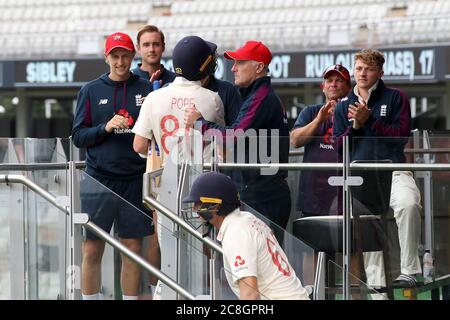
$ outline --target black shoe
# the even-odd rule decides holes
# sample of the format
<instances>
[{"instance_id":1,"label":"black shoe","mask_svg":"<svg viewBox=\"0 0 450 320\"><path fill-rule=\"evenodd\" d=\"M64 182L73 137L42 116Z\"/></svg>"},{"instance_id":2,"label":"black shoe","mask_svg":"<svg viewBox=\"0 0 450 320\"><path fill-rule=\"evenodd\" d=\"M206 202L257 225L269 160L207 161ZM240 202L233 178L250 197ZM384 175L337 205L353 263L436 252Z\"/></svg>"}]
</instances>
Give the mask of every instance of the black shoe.
<instances>
[{"instance_id":1,"label":"black shoe","mask_svg":"<svg viewBox=\"0 0 450 320\"><path fill-rule=\"evenodd\" d=\"M392 286L396 288L412 288L417 287L418 284L415 277L413 275L401 274L393 281Z\"/></svg>"}]
</instances>

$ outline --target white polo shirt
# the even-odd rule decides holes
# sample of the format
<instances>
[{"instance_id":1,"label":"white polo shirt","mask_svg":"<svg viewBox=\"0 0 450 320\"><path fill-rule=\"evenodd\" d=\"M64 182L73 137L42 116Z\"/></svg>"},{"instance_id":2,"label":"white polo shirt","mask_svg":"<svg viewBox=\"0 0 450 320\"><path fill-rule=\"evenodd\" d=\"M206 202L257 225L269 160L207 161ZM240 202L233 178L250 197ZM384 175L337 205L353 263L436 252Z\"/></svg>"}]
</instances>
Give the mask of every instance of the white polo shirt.
<instances>
[{"instance_id":1,"label":"white polo shirt","mask_svg":"<svg viewBox=\"0 0 450 320\"><path fill-rule=\"evenodd\" d=\"M261 299L305 300L309 300L308 294L297 277L284 252L275 237L271 229L262 221L250 213L237 209L226 216L221 226L216 239L222 242L224 266L228 283L236 295L240 296L238 280L244 277L253 276L257 277L258 289Z\"/></svg>"},{"instance_id":2,"label":"white polo shirt","mask_svg":"<svg viewBox=\"0 0 450 320\"><path fill-rule=\"evenodd\" d=\"M204 119L218 124L224 126L224 109L223 104L218 94L202 87L200 81L189 81L182 77L177 76L174 81L167 86L151 92L146 98L141 108L140 113L132 132L150 140L155 137L161 153L162 163L169 153L172 147L179 142L179 137L185 136L184 113L187 107L195 106L202 115Z\"/></svg>"}]
</instances>

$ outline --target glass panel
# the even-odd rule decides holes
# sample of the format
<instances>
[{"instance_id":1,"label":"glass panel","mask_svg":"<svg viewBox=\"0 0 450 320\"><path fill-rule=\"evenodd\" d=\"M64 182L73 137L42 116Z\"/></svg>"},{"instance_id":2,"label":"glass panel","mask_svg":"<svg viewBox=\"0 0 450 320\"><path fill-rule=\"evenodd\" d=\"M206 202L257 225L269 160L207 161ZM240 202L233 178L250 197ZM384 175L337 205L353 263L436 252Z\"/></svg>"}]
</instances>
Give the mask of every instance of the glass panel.
<instances>
[{"instance_id":1,"label":"glass panel","mask_svg":"<svg viewBox=\"0 0 450 320\"><path fill-rule=\"evenodd\" d=\"M67 261L65 255L66 217L40 197L18 184L0 184L0 284L3 289L0 298L55 299L64 295L65 287L65 273ZM409 188L413 190L418 187L420 199L420 229L417 233L395 231L395 219L389 220L388 226L394 226L382 234L388 239L392 281L403 270L401 234L408 234L408 244L417 243L411 239L411 234L418 234L419 240L413 254L417 273L422 273L423 250L432 250L435 278L439 281L449 274L449 237L448 233L450 205L447 199L449 178L448 170L432 171L416 171L411 175L407 173L401 176L412 178L416 185ZM381 160L385 158L398 161L399 154L390 155L386 150L400 150L404 147L407 153L406 162L411 163L449 164L450 133L445 132L418 136L417 140L397 139L365 138L353 139L351 147L351 160ZM295 233L291 225L299 216L298 200L307 198L300 195L299 180L303 173L309 171L320 175L324 170L306 168L300 171L290 171L288 180L292 202L290 220L285 231L271 224L281 241L290 262L305 286L313 284L314 273L313 248L317 248L315 243ZM176 273L184 286L197 295L210 295L209 280L209 253L198 240L187 239L183 231L178 233L175 228L164 226L160 233L178 243L177 255ZM68 140L44 139L0 139L0 163L66 163L68 153ZM373 181L364 187L351 187L352 196L360 202L353 201L353 214L358 211L362 215L384 206L392 207L392 199L385 201L373 201L375 190L387 192L384 183L390 179L380 178L384 170L377 170ZM67 170L41 169L33 171L3 171L2 174L23 174L56 196L67 195ZM120 292L115 292L114 287L118 282L118 274L110 270L106 274L104 288L113 297L120 297ZM235 296L227 288L224 271L220 271L220 263L216 263L219 283L222 283L222 298ZM365 176L367 184L373 171L361 168L367 163L352 165L351 175ZM320 195L323 203L323 195L330 195L314 184L307 184L315 196ZM362 236L360 244L364 247L369 234L365 230L365 220L361 218ZM116 255L111 254L111 260L105 259L103 265L107 270L109 260L113 264ZM383 284L371 279L368 271L368 283L374 285ZM291 157L290 162L306 161L299 157ZM324 137L315 137L319 146L324 142ZM341 244L341 236L337 233L334 243ZM353 239L351 248L356 248L359 242ZM334 204L336 208L340 208L338 195ZM431 153L424 153L422 148L432 148ZM380 227L379 222L374 219L375 229ZM332 209L328 213L339 213L339 209ZM254 214L259 215L253 208L246 208ZM109 191L99 191L107 198ZM112 279L112 288L107 282L108 277ZM357 152L367 146L366 153ZM197 165L195 170L201 173L201 166ZM340 218L331 218L338 224ZM233 176L238 170L230 170ZM402 199L414 199L414 197L402 197ZM422 277L416 277L420 284ZM357 233L353 225L353 235ZM86 193L83 185L82 192Z\"/></svg>"},{"instance_id":2,"label":"glass panel","mask_svg":"<svg viewBox=\"0 0 450 320\"><path fill-rule=\"evenodd\" d=\"M424 172L423 185L423 211L424 215L423 226L425 249L429 249L429 242L431 242L431 252L433 258L434 279L443 279L446 275L450 274L450 237L449 233L450 223L450 170ZM446 164L450 163L450 130L443 132L432 132L424 138L424 147L434 150L429 156L424 155L424 162L433 164L437 166L441 164ZM423 280L427 282L433 279L432 274ZM428 212L433 219L430 220L426 219ZM431 269L428 263L425 272ZM431 224L431 229L428 224L429 220Z\"/></svg>"},{"instance_id":3,"label":"glass panel","mask_svg":"<svg viewBox=\"0 0 450 320\"><path fill-rule=\"evenodd\" d=\"M13 184L8 185L3 183L0 186L0 285L2 289L0 292L0 299L24 299L25 291L23 280L24 272L24 263L23 245L24 241L23 226L23 188L21 185ZM21 276L15 278L13 270ZM21 282L17 282L19 277L22 279ZM13 286L17 286L19 283L19 287L13 288ZM22 248L22 252L17 250ZM8 172L2 172L3 175ZM22 231L21 233L16 231Z\"/></svg>"},{"instance_id":4,"label":"glass panel","mask_svg":"<svg viewBox=\"0 0 450 320\"><path fill-rule=\"evenodd\" d=\"M420 286L423 280L422 275L423 266L422 264L424 249L437 254L436 236L436 229L448 224L448 209L444 203L444 210L435 210L435 205L440 205L435 200L438 193L433 188L436 184L434 175L440 176L441 172L400 169L396 170L358 168L351 169L352 175L363 176L365 180L362 187L352 187L353 203L353 215L356 209L361 215L375 214L381 217L387 217L387 225L380 224L381 229L377 234L382 234L387 241L380 240L387 246L389 260L386 264L390 269L386 271L386 280L395 287ZM430 148L432 139L413 131L412 138L364 137L354 138L351 144L351 160L362 162L358 165L369 166L376 162L388 161L394 163L434 163L437 155L424 153L424 149ZM448 248L448 228L444 227L445 231L441 233L442 237L439 246L440 254L446 255ZM412 276L415 281L400 281L400 273ZM362 242L371 237L370 233L363 231L364 236ZM442 269L442 273L436 270L440 275L449 274ZM441 216L438 224L435 215ZM446 141L436 141L436 146ZM448 266L448 261L443 263Z\"/></svg>"},{"instance_id":5,"label":"glass panel","mask_svg":"<svg viewBox=\"0 0 450 320\"><path fill-rule=\"evenodd\" d=\"M327 264L326 284L325 288L325 294L326 300L344 300L345 298L343 292L343 281L342 279L343 275L343 271L342 267L335 262L330 260ZM350 300L388 300L386 293L382 293L369 286L363 282L358 278L351 273L347 272L350 284L350 289L349 296Z\"/></svg>"},{"instance_id":6,"label":"glass panel","mask_svg":"<svg viewBox=\"0 0 450 320\"><path fill-rule=\"evenodd\" d=\"M288 183L290 188L292 203L290 221L286 229L290 231L295 237L303 242L313 250L319 251L323 249L323 246L337 248L338 245L342 243L342 237L336 232L329 232L329 228L328 224L337 225L340 220L338 216L342 214L342 198L341 187L335 186L331 186L329 182L330 177L336 177L342 175L341 169L314 169L308 166L299 170L289 170ZM291 148L289 163L328 163L332 165L339 163L340 157L336 151L336 146L331 136L329 134L322 136L298 137L295 142L300 148ZM312 257L310 266L303 271L308 273L311 280L314 276L314 257ZM324 220L326 225L315 220L317 219ZM325 231L327 236L323 236ZM329 259L334 258L330 255Z\"/></svg>"},{"instance_id":7,"label":"glass panel","mask_svg":"<svg viewBox=\"0 0 450 320\"><path fill-rule=\"evenodd\" d=\"M29 299L55 299L64 297L66 261L65 259L66 229L67 216L40 196L32 192L28 192L28 209L26 213L28 225L28 237L34 241L28 241L29 249L28 254L29 270ZM25 153L25 159L27 163L67 163L60 140L53 137L53 139L25 139L23 144ZM55 170L44 170L28 172L29 178L37 184L55 196L68 196L68 182L67 169Z\"/></svg>"},{"instance_id":8,"label":"glass panel","mask_svg":"<svg viewBox=\"0 0 450 320\"><path fill-rule=\"evenodd\" d=\"M162 264L162 271L173 279L189 292L199 299L211 299L210 272L210 259L212 259L211 250L183 230L175 231L162 223L158 229L159 235L157 236L165 242L176 242L176 246L174 251L170 251L164 250L164 243L161 247L162 263L168 257L166 256L175 257L175 265L170 266ZM148 212L134 206L110 190L93 178L80 170L81 188L81 202L85 201L85 205L83 205L83 212L90 212L86 206L86 200L92 200L97 201L100 199L111 207L111 211L118 207L122 211L126 211L128 216L132 214L138 215L143 224L152 219ZM104 299L122 299L121 295L119 275L120 271L120 257L116 251L113 255L104 255L102 262L102 293ZM140 295L140 299L150 299L147 286L148 284L148 276L145 271L142 276ZM165 299L184 299L178 295L171 289L163 284L160 298ZM228 285L224 282L215 282L220 292ZM216 265L220 265L221 255L215 257ZM113 233L114 237L118 238L118 229L114 229ZM145 255L146 249L142 249Z\"/></svg>"},{"instance_id":9,"label":"glass panel","mask_svg":"<svg viewBox=\"0 0 450 320\"><path fill-rule=\"evenodd\" d=\"M15 279L12 279L13 261L21 267L16 271L21 272L23 280L23 270L24 264L23 255L16 257L11 247L12 240L11 238L14 232L12 224L14 220L19 222L15 226L19 225L22 220L21 215L23 211L22 196L22 187L15 184L7 185L3 183L0 186L0 285L2 289L0 292L0 299L23 299L25 293L23 285L14 292L12 285ZM16 159L12 162L18 162L11 140L7 138L0 138L0 161L2 164L10 162L10 158L13 154ZM2 171L1 174L8 174L8 171ZM23 237L19 237L21 243L23 243Z\"/></svg>"},{"instance_id":10,"label":"glass panel","mask_svg":"<svg viewBox=\"0 0 450 320\"><path fill-rule=\"evenodd\" d=\"M304 168L300 170L289 171L288 181L292 197L292 213L297 218L304 216L331 215L338 215L342 214L341 205L342 207L342 195L340 187L330 185L328 179L333 176L338 176L342 175L341 170L337 169L318 169ZM301 141L307 145L303 147L291 149L290 163L327 163L336 164L340 163L341 156L336 151L337 147L330 136L303 137Z\"/></svg>"},{"instance_id":11,"label":"glass panel","mask_svg":"<svg viewBox=\"0 0 450 320\"><path fill-rule=\"evenodd\" d=\"M65 296L65 244L67 216L48 202L38 194L19 184L3 185L1 187L2 206L3 230L0 234L1 241L6 244L1 255L4 260L1 265L6 267L0 269L0 278L4 281L8 278L8 290L2 290L10 299L57 299ZM55 163L66 163L66 159L60 152L60 142L56 139L2 139L3 163L27 163L31 164L42 163L48 164ZM25 176L56 197L67 196L67 177L65 168L59 170L47 168L43 166L32 171L3 171L2 174L16 174ZM13 267L16 272L8 273L8 268Z\"/></svg>"},{"instance_id":12,"label":"glass panel","mask_svg":"<svg viewBox=\"0 0 450 320\"><path fill-rule=\"evenodd\" d=\"M60 287L65 284L65 256L64 237L66 233L64 222L64 213L49 206L43 210L46 205L43 199L20 185L15 184L8 186L1 184L2 206L0 212L2 223L0 234L1 243L0 250L1 261L0 268L0 282L2 286L1 299L60 299L64 294Z\"/></svg>"},{"instance_id":13,"label":"glass panel","mask_svg":"<svg viewBox=\"0 0 450 320\"><path fill-rule=\"evenodd\" d=\"M287 232L275 223L271 223L267 218L263 216L243 201L241 202L241 210L248 211L262 220L273 229L274 233L277 237L285 252L289 262L304 286L313 284L314 280L314 271L313 250L304 243ZM259 153L259 161L276 163L280 162L276 149L280 141L275 142L271 140L271 146L267 147L260 146L270 139L265 137L259 140L253 136L244 138L228 136L224 138L219 137L217 140L220 147L219 153L219 162L233 163L235 161L245 161L255 163L257 154ZM243 181L251 180L261 187L261 183L256 181L256 176L261 175L265 180L269 181L271 175L280 174L277 170L274 171L265 169L247 170L232 169L220 170L224 174L229 175L234 182L241 195L246 192L247 185L242 184ZM218 266L220 270L219 277L216 281L222 283L226 283L226 276L229 271L225 271L221 262ZM198 167L193 166L191 169L190 180L190 185L201 172ZM238 299L229 288L224 291L220 292L221 296L227 299ZM286 202L287 217L290 213L290 209L289 202ZM246 149L250 147L250 154ZM224 142L228 148L223 147ZM286 170L283 174L287 176ZM255 147L255 143L260 145ZM263 186L264 190L268 189Z\"/></svg>"},{"instance_id":14,"label":"glass panel","mask_svg":"<svg viewBox=\"0 0 450 320\"><path fill-rule=\"evenodd\" d=\"M142 196L133 180L121 180L110 181L100 178L94 178L83 171L79 170L80 192L81 212L89 214L92 222L103 228L112 227L113 221L116 220L114 227L110 233L113 237L120 238L138 238L148 234L151 227L152 216L150 211L146 210L142 205L140 200ZM110 245L106 244L102 260L101 279L102 279L101 288L103 299L121 299L122 297L120 282L120 272L121 258L117 250L112 249ZM123 190L127 187L136 189L134 193L128 190L127 200L121 197L115 192ZM83 233L84 237L89 233L89 239L95 239L94 234L83 228ZM132 201L140 206L137 207L129 202L128 200ZM118 219L120 222L118 227L117 223Z\"/></svg>"},{"instance_id":15,"label":"glass panel","mask_svg":"<svg viewBox=\"0 0 450 320\"><path fill-rule=\"evenodd\" d=\"M350 141L350 159L351 163L350 176L362 178L362 186L355 185L350 188L352 223L352 239L351 244L352 252L365 252L365 272L367 276L367 284L374 286L384 286L387 281L390 286L400 273L400 256L399 233L391 206L397 210L402 210L398 207L405 204L403 192L413 190L402 183L392 185L393 169L378 168L384 164L406 161L403 149L409 138L363 137L358 137ZM418 244L417 240L415 253L418 260ZM381 257L380 251L384 252L385 262ZM391 191L395 193L396 197L391 199ZM356 169L353 164L361 166ZM415 212L418 217L420 212Z\"/></svg>"},{"instance_id":16,"label":"glass panel","mask_svg":"<svg viewBox=\"0 0 450 320\"><path fill-rule=\"evenodd\" d=\"M202 283L202 287L206 286L207 290L205 291L209 300L215 295L215 299L219 299L223 296L222 292L228 290L222 290L223 286L227 289L228 285L225 278L220 278L219 274L223 267L222 257L219 253L212 254L211 250L197 239L191 235L184 231L182 231L187 242L198 250L205 253L209 258L214 259L214 268L215 288L210 287L210 282L212 269L211 269L207 259L207 263L201 265L195 260L195 256L191 256L189 247L185 248L181 247L181 254L185 253L185 260L181 259L180 263L184 265L190 273L181 274L181 278L186 282L191 284L191 288L196 286L199 287L198 283ZM192 205L188 204L182 204L183 218L187 222L194 228L205 234L209 231L208 228L203 225L198 216L194 216L192 213ZM188 174L188 183L185 191L185 195L188 194L195 179L202 171L202 164L193 163L190 167ZM216 234L215 230L211 230L209 237L215 241ZM194 283L196 280L197 284Z\"/></svg>"}]
</instances>

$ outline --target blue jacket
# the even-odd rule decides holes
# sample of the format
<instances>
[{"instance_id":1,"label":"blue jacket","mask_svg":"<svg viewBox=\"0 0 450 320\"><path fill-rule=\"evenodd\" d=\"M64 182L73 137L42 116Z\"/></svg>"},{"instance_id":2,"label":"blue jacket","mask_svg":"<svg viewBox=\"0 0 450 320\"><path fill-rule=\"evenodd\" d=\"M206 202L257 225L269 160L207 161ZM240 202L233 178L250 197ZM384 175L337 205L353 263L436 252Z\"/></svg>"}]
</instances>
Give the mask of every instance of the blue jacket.
<instances>
[{"instance_id":1,"label":"blue jacket","mask_svg":"<svg viewBox=\"0 0 450 320\"><path fill-rule=\"evenodd\" d=\"M143 174L145 170L146 161L133 150L134 135L131 130L138 116L143 100L151 90L150 82L132 74L126 82L116 82L110 79L107 72L97 79L90 82L83 86L78 95L73 127L72 136L75 146L86 149L86 157L87 171L90 175L108 178L133 178ZM125 111L129 113L129 120L130 128L123 130L114 130L111 134L105 131L106 124L115 114Z\"/></svg>"},{"instance_id":2,"label":"blue jacket","mask_svg":"<svg viewBox=\"0 0 450 320\"><path fill-rule=\"evenodd\" d=\"M232 125L239 113L242 104L242 100L240 96L239 92L235 86L230 82L217 79L212 75L208 84L206 88L214 92L217 92L223 102L225 114L225 122L227 126Z\"/></svg>"},{"instance_id":3,"label":"blue jacket","mask_svg":"<svg viewBox=\"0 0 450 320\"><path fill-rule=\"evenodd\" d=\"M240 91L243 102L242 106L236 119L232 125L224 127L215 124L202 119L202 132L211 129L220 130L224 136L227 129L241 129L245 131L248 129L255 129L259 137L260 135L260 129L267 129L267 135L272 136L271 129L278 129L278 134L276 137L278 144L279 163L287 163L289 155L289 132L286 114L282 104L279 98L274 91L269 77L263 77L256 80L247 88L241 88ZM285 179L287 176L287 171L278 170L277 174L269 175L261 175L260 170L242 170L242 179L241 200L248 202L262 201L261 199L268 201L284 197L290 193L289 188ZM249 147L247 139L245 154L241 155L237 155L239 161L245 156L245 162L249 162L255 156L257 156L257 162L261 163L259 156L260 143L256 146L257 150ZM267 142L265 147L268 155L270 157L271 143L271 138L266 138ZM251 153L256 151L257 155Z\"/></svg>"},{"instance_id":4,"label":"blue jacket","mask_svg":"<svg viewBox=\"0 0 450 320\"><path fill-rule=\"evenodd\" d=\"M362 128L356 130L352 128L352 124L347 117L349 105L358 101L358 97L352 91L347 98L342 99L336 106L333 132L334 136L340 139L347 134L350 138L351 156L351 160L378 160L389 159L396 163L400 163L405 162L404 147L408 140L410 133L411 118L409 101L406 95L400 90L386 87L383 81L380 78L377 88L372 92L368 102L368 106L371 111L369 118Z\"/></svg>"},{"instance_id":5,"label":"blue jacket","mask_svg":"<svg viewBox=\"0 0 450 320\"><path fill-rule=\"evenodd\" d=\"M162 84L161 87L173 82L176 76L176 74L175 73L168 70L163 67L161 73L157 80L162 80ZM140 62L137 67L131 70L135 75L137 75L142 78L148 80L150 80L151 75L147 72L143 70L140 68L142 64Z\"/></svg>"}]
</instances>

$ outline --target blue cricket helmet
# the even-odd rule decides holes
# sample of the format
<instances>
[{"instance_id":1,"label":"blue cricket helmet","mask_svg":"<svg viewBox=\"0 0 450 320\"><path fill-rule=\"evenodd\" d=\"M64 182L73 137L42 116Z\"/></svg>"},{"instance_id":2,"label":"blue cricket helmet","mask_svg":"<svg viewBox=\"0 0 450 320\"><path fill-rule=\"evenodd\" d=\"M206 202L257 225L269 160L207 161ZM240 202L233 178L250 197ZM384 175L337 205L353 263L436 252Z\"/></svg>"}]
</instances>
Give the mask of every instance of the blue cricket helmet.
<instances>
[{"instance_id":1,"label":"blue cricket helmet","mask_svg":"<svg viewBox=\"0 0 450 320\"><path fill-rule=\"evenodd\" d=\"M235 208L240 206L240 201L238 192L232 180L226 175L216 172L208 172L202 174L197 177L193 184L189 195L182 200L184 203L197 202L215 204L224 204Z\"/></svg>"},{"instance_id":2,"label":"blue cricket helmet","mask_svg":"<svg viewBox=\"0 0 450 320\"><path fill-rule=\"evenodd\" d=\"M175 73L187 79L187 80L196 81L200 80L213 72L216 65L216 58L215 53L217 49L217 45L213 43L204 40L197 36L188 36L181 39L176 45L173 51L173 65Z\"/></svg>"}]
</instances>

